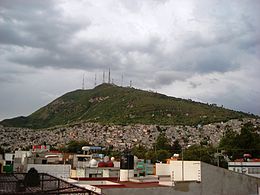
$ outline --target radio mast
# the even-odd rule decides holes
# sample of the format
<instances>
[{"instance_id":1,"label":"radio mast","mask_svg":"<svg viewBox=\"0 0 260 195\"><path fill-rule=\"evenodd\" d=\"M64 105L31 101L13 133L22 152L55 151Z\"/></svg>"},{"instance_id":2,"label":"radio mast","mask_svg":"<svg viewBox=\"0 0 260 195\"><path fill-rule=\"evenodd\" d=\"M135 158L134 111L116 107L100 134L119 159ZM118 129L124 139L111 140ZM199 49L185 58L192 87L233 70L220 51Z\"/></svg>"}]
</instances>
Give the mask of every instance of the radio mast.
<instances>
[{"instance_id":1,"label":"radio mast","mask_svg":"<svg viewBox=\"0 0 260 195\"><path fill-rule=\"evenodd\" d=\"M97 78L95 73L95 80L94 85L96 88L97 82Z\"/></svg>"},{"instance_id":2,"label":"radio mast","mask_svg":"<svg viewBox=\"0 0 260 195\"><path fill-rule=\"evenodd\" d=\"M85 78L85 73L83 74L82 85L82 90L86 89L85 88L85 83L84 76Z\"/></svg>"},{"instance_id":3,"label":"radio mast","mask_svg":"<svg viewBox=\"0 0 260 195\"><path fill-rule=\"evenodd\" d=\"M110 72L110 67L109 69L108 81L109 85L111 81L110 75L111 77Z\"/></svg>"},{"instance_id":4,"label":"radio mast","mask_svg":"<svg viewBox=\"0 0 260 195\"><path fill-rule=\"evenodd\" d=\"M121 85L123 88L123 74L122 72L121 79Z\"/></svg>"},{"instance_id":5,"label":"radio mast","mask_svg":"<svg viewBox=\"0 0 260 195\"><path fill-rule=\"evenodd\" d=\"M105 71L103 71L103 83L105 83Z\"/></svg>"}]
</instances>

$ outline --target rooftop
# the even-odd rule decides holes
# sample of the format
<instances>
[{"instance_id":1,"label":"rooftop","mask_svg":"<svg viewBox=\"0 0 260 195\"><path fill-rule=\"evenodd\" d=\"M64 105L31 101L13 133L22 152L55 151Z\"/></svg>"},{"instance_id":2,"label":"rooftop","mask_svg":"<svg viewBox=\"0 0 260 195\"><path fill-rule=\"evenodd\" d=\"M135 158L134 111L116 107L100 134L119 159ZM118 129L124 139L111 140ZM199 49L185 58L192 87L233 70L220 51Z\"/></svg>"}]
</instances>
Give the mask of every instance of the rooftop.
<instances>
[{"instance_id":1,"label":"rooftop","mask_svg":"<svg viewBox=\"0 0 260 195\"><path fill-rule=\"evenodd\" d=\"M96 194L89 190L75 185L66 181L60 179L45 173L39 173L40 182L39 185L32 187L25 184L25 181L26 173L17 173L7 174L1 173L0 176L0 194L54 194Z\"/></svg>"},{"instance_id":2,"label":"rooftop","mask_svg":"<svg viewBox=\"0 0 260 195\"><path fill-rule=\"evenodd\" d=\"M108 188L144 188L159 187L163 187L165 186L159 185L159 181L158 178L154 177L146 177L130 179L130 181L123 181L125 182L119 181L119 178L115 177L110 177L108 178L79 178L80 179L76 182L79 184L80 184L83 188L84 184L89 185L95 186L95 187L103 189ZM78 180L75 178L74 177L74 181Z\"/></svg>"}]
</instances>

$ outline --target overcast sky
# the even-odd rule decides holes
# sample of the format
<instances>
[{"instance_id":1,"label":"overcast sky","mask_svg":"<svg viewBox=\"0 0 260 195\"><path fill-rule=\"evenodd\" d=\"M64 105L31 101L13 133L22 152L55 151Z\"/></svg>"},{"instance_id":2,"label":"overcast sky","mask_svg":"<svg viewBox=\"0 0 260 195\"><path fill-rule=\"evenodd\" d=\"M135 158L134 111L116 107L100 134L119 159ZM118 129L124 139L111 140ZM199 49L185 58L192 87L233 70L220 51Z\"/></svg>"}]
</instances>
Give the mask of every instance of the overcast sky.
<instances>
[{"instance_id":1,"label":"overcast sky","mask_svg":"<svg viewBox=\"0 0 260 195\"><path fill-rule=\"evenodd\" d=\"M130 0L79 0L75 1L57 0L0 0L0 120L6 118L29 114L65 93L82 87L82 78L85 73L85 88L94 88L95 73L99 85L102 81L102 74L110 68L112 77L115 84L121 85L123 76L123 85L127 86L132 79L134 87L148 90L152 90L172 96L184 98L202 102L214 103L232 109L260 115L260 0Z\"/></svg>"}]
</instances>

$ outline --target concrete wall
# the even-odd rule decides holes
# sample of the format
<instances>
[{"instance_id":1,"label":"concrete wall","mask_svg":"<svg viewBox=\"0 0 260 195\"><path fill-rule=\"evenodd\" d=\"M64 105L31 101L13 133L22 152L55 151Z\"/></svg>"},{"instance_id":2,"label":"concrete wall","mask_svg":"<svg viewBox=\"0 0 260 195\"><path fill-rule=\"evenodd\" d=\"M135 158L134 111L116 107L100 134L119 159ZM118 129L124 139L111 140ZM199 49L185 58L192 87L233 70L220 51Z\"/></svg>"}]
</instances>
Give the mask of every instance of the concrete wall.
<instances>
[{"instance_id":1,"label":"concrete wall","mask_svg":"<svg viewBox=\"0 0 260 195\"><path fill-rule=\"evenodd\" d=\"M176 182L174 187L164 187L142 188L118 188L102 189L102 193L106 195L121 195L119 194L130 195L134 194L137 195L172 195L233 195L258 195L258 189L260 186L260 179L246 175L234 172L221 168L210 165L202 162L201 165L201 182Z\"/></svg>"},{"instance_id":2,"label":"concrete wall","mask_svg":"<svg viewBox=\"0 0 260 195\"><path fill-rule=\"evenodd\" d=\"M192 183L188 182L183 184L176 187L162 187L142 188L116 188L106 189L102 189L102 193L105 195L150 195L200 195L200 184L198 183ZM207 193L207 195L211 195L209 194Z\"/></svg>"},{"instance_id":3,"label":"concrete wall","mask_svg":"<svg viewBox=\"0 0 260 195\"><path fill-rule=\"evenodd\" d=\"M201 181L202 189L202 194L221 195L254 195L252 194L257 195L258 189L257 189L260 185L260 179L231 171L221 168L216 167L205 163L202 163L202 172L201 170L202 178L202 183Z\"/></svg>"},{"instance_id":4,"label":"concrete wall","mask_svg":"<svg viewBox=\"0 0 260 195\"><path fill-rule=\"evenodd\" d=\"M43 164L28 164L27 169L27 173L32 167L34 168L40 173L47 173L56 177L63 178L69 178L70 176L71 165L61 165Z\"/></svg>"}]
</instances>

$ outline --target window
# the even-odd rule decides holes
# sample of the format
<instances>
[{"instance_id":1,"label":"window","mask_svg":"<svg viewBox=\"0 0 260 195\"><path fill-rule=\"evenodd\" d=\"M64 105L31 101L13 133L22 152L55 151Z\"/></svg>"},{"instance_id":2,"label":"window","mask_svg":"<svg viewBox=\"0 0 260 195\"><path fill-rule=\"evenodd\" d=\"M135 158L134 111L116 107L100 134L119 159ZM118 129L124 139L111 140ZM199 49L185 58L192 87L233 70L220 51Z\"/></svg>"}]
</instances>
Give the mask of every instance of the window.
<instances>
[{"instance_id":1,"label":"window","mask_svg":"<svg viewBox=\"0 0 260 195\"><path fill-rule=\"evenodd\" d=\"M260 167L255 167L253 168L248 168L248 174L260 174Z\"/></svg>"}]
</instances>

